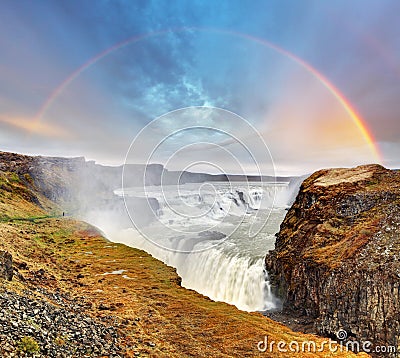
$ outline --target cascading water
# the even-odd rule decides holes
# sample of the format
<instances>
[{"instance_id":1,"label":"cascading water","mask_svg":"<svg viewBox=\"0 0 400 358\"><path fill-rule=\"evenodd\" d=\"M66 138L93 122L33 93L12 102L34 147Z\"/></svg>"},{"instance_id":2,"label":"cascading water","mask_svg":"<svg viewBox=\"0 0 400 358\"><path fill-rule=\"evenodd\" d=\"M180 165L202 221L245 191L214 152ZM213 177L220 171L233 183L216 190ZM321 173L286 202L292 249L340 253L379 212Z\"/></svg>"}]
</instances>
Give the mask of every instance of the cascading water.
<instances>
[{"instance_id":1,"label":"cascading water","mask_svg":"<svg viewBox=\"0 0 400 358\"><path fill-rule=\"evenodd\" d=\"M300 186L304 180L309 176L307 175L302 175L304 176L295 177L289 182L287 188L277 193L275 200L275 206L278 207L288 207L292 205L295 200L300 188Z\"/></svg>"},{"instance_id":2,"label":"cascading water","mask_svg":"<svg viewBox=\"0 0 400 358\"><path fill-rule=\"evenodd\" d=\"M104 222L87 220L103 229L110 239L143 249L168 264L174 266L181 277L183 286L194 289L214 299L234 304L241 309L251 311L271 309L276 303L269 289L268 278L264 271L264 259L266 252L274 247L275 235L286 213L287 203L281 203L288 188L288 183L268 183L255 181L268 178L274 179L274 167L272 157L260 133L245 119L232 112L214 107L203 106L182 108L167 113L153 120L141 130L129 146L122 169L122 192L124 208L117 199L117 212L121 217L120 227L132 223L132 228L116 233L107 229ZM132 171L132 163L143 163L143 171ZM255 176L246 176L244 167L251 167ZM254 178L254 182L237 182L241 178L245 180ZM155 172L153 163L163 163ZM135 183L138 187L128 188L129 183ZM219 174L201 174L208 171ZM109 215L109 223L115 215ZM277 196L280 200L275 202Z\"/></svg>"},{"instance_id":3,"label":"cascading water","mask_svg":"<svg viewBox=\"0 0 400 358\"><path fill-rule=\"evenodd\" d=\"M178 274L182 279L182 287L193 289L217 301L222 301L236 305L240 309L247 311L260 311L272 309L276 307L277 302L271 292L268 280L264 268L264 258L261 254L265 251L265 247L259 252L257 257L251 257L244 253L229 253L228 250L233 248L233 243L226 241L212 248L208 248L204 251L188 253L176 253L162 249L144 239L131 228L119 233L117 241L142 249L150 253L155 257L176 268ZM198 249L205 244L204 241L197 244L193 249ZM273 243L273 237L268 238Z\"/></svg>"},{"instance_id":4,"label":"cascading water","mask_svg":"<svg viewBox=\"0 0 400 358\"><path fill-rule=\"evenodd\" d=\"M135 228L122 230L117 233L105 230L106 234L114 241L118 241L144 250L166 263L176 268L184 287L193 289L215 300L230 303L245 311L260 311L274 309L278 303L271 293L267 274L264 269L264 258L267 251L274 248L275 235L286 212L284 207L275 207L273 199L283 195L288 189L288 183L242 184L212 183L214 184L187 184L179 186L148 187L140 193L138 188L125 189L124 195L141 195L157 199L159 207L156 213L158 219L139 232ZM257 235L249 236L249 226L266 222L258 227ZM167 227L173 229L172 233L168 233Z\"/></svg>"},{"instance_id":5,"label":"cascading water","mask_svg":"<svg viewBox=\"0 0 400 358\"><path fill-rule=\"evenodd\" d=\"M269 285L264 274L263 267L264 263L263 258L251 259L245 256L228 254L221 250L212 250L192 255L188 255L188 264L193 263L190 265L185 265L185 276L184 285L204 294L215 300L236 304L240 309L249 311L260 310L267 310L275 307L275 300L271 293Z\"/></svg>"}]
</instances>

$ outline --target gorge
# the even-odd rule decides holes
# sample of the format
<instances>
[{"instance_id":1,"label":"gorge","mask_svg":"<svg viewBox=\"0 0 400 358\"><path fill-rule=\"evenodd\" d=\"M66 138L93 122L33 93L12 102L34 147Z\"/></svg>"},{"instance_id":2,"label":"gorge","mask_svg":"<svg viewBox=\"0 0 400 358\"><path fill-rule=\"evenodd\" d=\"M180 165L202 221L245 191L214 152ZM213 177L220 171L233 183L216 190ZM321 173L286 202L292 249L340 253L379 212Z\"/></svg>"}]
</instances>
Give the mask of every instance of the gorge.
<instances>
[{"instance_id":1,"label":"gorge","mask_svg":"<svg viewBox=\"0 0 400 358\"><path fill-rule=\"evenodd\" d=\"M238 286L233 285L230 295L243 297L236 289L241 282L235 274L240 271L261 284L257 289L246 287L242 309L251 310L261 310L275 307L249 305L248 297L267 288L272 289L265 297L279 297L286 312L298 312L314 320L316 329L320 335L334 338L338 330L345 330L350 340L370 340L375 344L389 344L397 347L398 341L399 307L399 246L398 241L399 217L399 173L376 165L358 167L354 169L335 169L319 171L305 180L291 208L282 211L273 231L278 231L280 221L285 217L276 238L275 249L268 253L265 262L271 286L265 286L265 277L259 276L260 271L249 269L248 260L236 266L234 275L228 276L231 281L237 280ZM113 191L120 186L121 168L102 167L82 159L32 157L9 153L0 153L1 171L22 184L28 188L19 194L32 205L32 213L45 210L51 215L59 216L62 212L79 216L91 212L95 214L103 210L110 222L125 212L123 201ZM149 204L148 213L142 212L140 224L146 228L148 216L163 207L163 203L159 199ZM266 251L273 248L274 235L271 234L270 247L254 246L258 253L255 267L261 268ZM249 204L248 194L236 192L237 197L231 197L235 210L243 210L243 204ZM213 252L214 261L211 266L230 271L233 266L221 264L221 252ZM192 264L193 283L197 280L206 265L200 260L198 265ZM204 282L210 277L221 279L224 275L215 271L204 271ZM3 222L13 220L14 215L7 208L1 212ZM151 169L153 184L162 169L155 164ZM134 205L140 205L148 201L139 195L126 200L133 200ZM128 231L131 223L128 217L117 222ZM160 258L171 265L178 258L170 256ZM211 298L234 302L229 298L208 293ZM289 185L285 193L286 198L297 192ZM224 247L227 253L234 255L234 245ZM135 165L132 169L140 174L143 169ZM218 236L205 239L220 240L224 239ZM187 277L188 288L196 288L190 286L190 277ZM286 185L283 179L279 177L281 185ZM182 186L194 184L190 181ZM7 190L9 184L2 184ZM209 235L217 235L210 230ZM235 185L240 185L239 179Z\"/></svg>"},{"instance_id":2,"label":"gorge","mask_svg":"<svg viewBox=\"0 0 400 358\"><path fill-rule=\"evenodd\" d=\"M369 341L375 346L383 343L399 349L400 300L400 249L399 240L400 216L400 177L399 172L388 170L377 164L349 169L320 170L304 181L295 202L286 215L276 239L275 249L269 252L266 258L266 267L270 275L274 291L284 302L284 308L289 311L295 311L311 318L319 334L333 337L341 330L345 332L343 337L356 342ZM398 356L393 351L390 356Z\"/></svg>"}]
</instances>

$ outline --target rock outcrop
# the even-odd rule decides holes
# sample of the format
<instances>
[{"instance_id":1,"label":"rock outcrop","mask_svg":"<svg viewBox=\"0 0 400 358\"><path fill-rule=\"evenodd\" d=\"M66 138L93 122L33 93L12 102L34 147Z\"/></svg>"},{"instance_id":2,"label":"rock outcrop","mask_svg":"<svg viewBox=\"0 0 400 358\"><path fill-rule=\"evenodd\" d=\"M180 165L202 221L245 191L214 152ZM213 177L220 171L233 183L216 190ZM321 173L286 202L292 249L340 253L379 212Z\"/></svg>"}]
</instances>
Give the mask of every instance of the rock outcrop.
<instances>
[{"instance_id":1,"label":"rock outcrop","mask_svg":"<svg viewBox=\"0 0 400 358\"><path fill-rule=\"evenodd\" d=\"M0 250L0 279L5 279L11 281L13 276L13 265L12 256L9 252Z\"/></svg>"},{"instance_id":2,"label":"rock outcrop","mask_svg":"<svg viewBox=\"0 0 400 358\"><path fill-rule=\"evenodd\" d=\"M334 337L339 330L345 330L348 340L371 341L374 345L383 344L398 347L400 338L400 173L386 169L378 165L370 165L349 169L319 170L303 182L295 202L287 214L278 233L274 250L269 252L266 258L266 266L276 293L280 296L284 303L284 309L296 311L315 319L315 327L320 334Z\"/></svg>"}]
</instances>

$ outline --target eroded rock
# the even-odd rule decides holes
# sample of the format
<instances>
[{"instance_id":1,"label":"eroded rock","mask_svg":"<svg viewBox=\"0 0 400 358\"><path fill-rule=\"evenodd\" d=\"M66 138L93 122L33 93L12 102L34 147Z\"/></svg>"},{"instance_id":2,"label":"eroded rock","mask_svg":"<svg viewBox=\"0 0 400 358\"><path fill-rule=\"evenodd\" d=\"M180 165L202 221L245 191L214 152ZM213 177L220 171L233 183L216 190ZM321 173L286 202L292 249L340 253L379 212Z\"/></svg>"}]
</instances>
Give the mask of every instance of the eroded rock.
<instances>
[{"instance_id":1,"label":"eroded rock","mask_svg":"<svg viewBox=\"0 0 400 358\"><path fill-rule=\"evenodd\" d=\"M316 329L320 334L333 337L341 329L346 330L349 339L361 341L371 341L376 345L381 344L397 346L400 326L400 173L386 169L378 165L371 165L348 169L320 170L304 181L295 202L287 214L277 237L275 249L269 252L266 258L266 266L276 293L284 302L284 309L294 310L314 319Z\"/></svg>"},{"instance_id":2,"label":"eroded rock","mask_svg":"<svg viewBox=\"0 0 400 358\"><path fill-rule=\"evenodd\" d=\"M9 252L0 250L0 279L5 279L11 281L13 276L13 265L12 256Z\"/></svg>"}]
</instances>

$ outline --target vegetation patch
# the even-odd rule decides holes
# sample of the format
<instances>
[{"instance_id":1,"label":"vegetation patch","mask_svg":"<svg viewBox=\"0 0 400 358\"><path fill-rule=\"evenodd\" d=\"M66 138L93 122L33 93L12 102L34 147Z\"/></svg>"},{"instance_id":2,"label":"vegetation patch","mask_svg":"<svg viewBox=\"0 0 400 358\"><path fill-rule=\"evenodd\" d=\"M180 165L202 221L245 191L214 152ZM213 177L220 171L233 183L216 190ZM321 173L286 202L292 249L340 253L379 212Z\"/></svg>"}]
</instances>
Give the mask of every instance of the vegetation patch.
<instances>
[{"instance_id":1,"label":"vegetation patch","mask_svg":"<svg viewBox=\"0 0 400 358\"><path fill-rule=\"evenodd\" d=\"M17 342L18 349L22 352L30 354L38 353L40 350L39 344L38 344L34 338L28 336L24 336L19 342Z\"/></svg>"}]
</instances>

